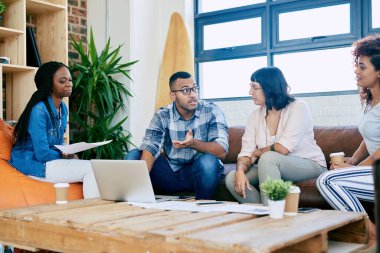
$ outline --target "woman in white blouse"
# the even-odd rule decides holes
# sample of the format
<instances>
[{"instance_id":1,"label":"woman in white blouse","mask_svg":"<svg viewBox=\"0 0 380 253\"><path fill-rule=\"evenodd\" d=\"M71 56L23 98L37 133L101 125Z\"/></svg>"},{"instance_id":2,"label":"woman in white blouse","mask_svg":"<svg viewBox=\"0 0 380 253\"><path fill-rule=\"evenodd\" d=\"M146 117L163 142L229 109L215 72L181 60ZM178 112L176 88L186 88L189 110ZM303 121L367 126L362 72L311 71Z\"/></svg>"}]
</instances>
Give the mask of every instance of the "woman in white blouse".
<instances>
[{"instance_id":1,"label":"woman in white blouse","mask_svg":"<svg viewBox=\"0 0 380 253\"><path fill-rule=\"evenodd\" d=\"M282 179L297 182L317 177L327 170L324 155L314 139L313 124L309 108L305 102L296 99L288 94L289 87L281 70L275 67L267 67L258 70L252 74L249 93L255 104L260 107L253 111L248 119L242 141L242 149L238 156L236 170L228 174L226 180L227 188L240 203L262 203L267 206L267 198L258 192L258 185L269 177L273 179Z\"/></svg>"}]
</instances>

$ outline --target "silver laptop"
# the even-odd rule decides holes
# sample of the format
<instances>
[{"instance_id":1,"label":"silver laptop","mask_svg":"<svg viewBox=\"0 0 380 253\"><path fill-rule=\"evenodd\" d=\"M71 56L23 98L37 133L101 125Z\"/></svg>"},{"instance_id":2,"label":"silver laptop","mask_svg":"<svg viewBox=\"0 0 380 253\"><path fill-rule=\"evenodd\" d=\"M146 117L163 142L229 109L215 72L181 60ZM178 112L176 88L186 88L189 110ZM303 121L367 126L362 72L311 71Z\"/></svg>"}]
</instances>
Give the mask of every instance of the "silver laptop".
<instances>
[{"instance_id":1,"label":"silver laptop","mask_svg":"<svg viewBox=\"0 0 380 253\"><path fill-rule=\"evenodd\" d=\"M166 201L174 199L178 199L178 196L174 196L154 195L153 187L151 183L147 166L145 161L137 160L91 160L91 164L93 169L100 193L102 199L118 201L141 202L151 202Z\"/></svg>"}]
</instances>

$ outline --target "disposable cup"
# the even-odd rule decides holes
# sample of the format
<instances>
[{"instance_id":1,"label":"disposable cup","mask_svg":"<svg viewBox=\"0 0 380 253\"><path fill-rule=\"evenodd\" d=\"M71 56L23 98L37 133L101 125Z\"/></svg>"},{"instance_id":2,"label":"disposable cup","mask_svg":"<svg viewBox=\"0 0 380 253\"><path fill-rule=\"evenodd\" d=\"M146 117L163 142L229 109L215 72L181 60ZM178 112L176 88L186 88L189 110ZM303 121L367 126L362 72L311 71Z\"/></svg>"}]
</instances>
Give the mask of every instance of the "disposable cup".
<instances>
[{"instance_id":1,"label":"disposable cup","mask_svg":"<svg viewBox=\"0 0 380 253\"><path fill-rule=\"evenodd\" d=\"M344 152L338 152L334 153L331 153L330 156L331 163L344 163L344 156L345 156Z\"/></svg>"},{"instance_id":2,"label":"disposable cup","mask_svg":"<svg viewBox=\"0 0 380 253\"><path fill-rule=\"evenodd\" d=\"M68 193L69 185L68 183L57 183L55 184L54 184L56 199L56 204L65 204L69 201L67 201L68 197Z\"/></svg>"},{"instance_id":3,"label":"disposable cup","mask_svg":"<svg viewBox=\"0 0 380 253\"><path fill-rule=\"evenodd\" d=\"M301 192L299 187L296 186L292 186L290 190L285 199L285 208L284 215L289 216L296 216L297 214L298 209L300 192Z\"/></svg>"}]
</instances>

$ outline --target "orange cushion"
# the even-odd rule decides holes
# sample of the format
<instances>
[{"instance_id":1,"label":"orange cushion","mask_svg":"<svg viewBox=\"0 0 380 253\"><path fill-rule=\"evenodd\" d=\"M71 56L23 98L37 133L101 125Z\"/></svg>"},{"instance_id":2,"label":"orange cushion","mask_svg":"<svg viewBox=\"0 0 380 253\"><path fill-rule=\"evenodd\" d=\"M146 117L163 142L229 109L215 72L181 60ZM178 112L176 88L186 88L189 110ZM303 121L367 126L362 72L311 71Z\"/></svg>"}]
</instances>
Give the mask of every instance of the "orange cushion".
<instances>
[{"instance_id":1,"label":"orange cushion","mask_svg":"<svg viewBox=\"0 0 380 253\"><path fill-rule=\"evenodd\" d=\"M0 159L6 160L7 161L10 159L12 146L12 136L13 128L10 126L4 123L2 119L0 119Z\"/></svg>"},{"instance_id":2,"label":"orange cushion","mask_svg":"<svg viewBox=\"0 0 380 253\"><path fill-rule=\"evenodd\" d=\"M10 158L12 146L12 136L13 128L5 123L0 118L0 209L11 208L15 208L41 204L55 203L55 192L53 184L39 181L26 176L11 166L8 162ZM70 184L68 200L83 199L82 183L76 183L74 184Z\"/></svg>"},{"instance_id":3,"label":"orange cushion","mask_svg":"<svg viewBox=\"0 0 380 253\"><path fill-rule=\"evenodd\" d=\"M53 184L39 181L26 176L14 168L6 161L0 159L0 209L23 207L33 205L53 203L55 202L55 192ZM69 200L83 199L82 183L75 183L70 185L69 192Z\"/></svg>"}]
</instances>

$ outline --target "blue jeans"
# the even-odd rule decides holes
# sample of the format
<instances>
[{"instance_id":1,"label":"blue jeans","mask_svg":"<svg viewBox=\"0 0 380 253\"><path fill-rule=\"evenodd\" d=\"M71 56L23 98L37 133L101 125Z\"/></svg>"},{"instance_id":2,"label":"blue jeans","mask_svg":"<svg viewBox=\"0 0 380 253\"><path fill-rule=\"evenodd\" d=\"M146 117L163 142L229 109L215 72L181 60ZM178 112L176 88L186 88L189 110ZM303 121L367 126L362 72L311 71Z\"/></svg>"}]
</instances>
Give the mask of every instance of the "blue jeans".
<instances>
[{"instance_id":1,"label":"blue jeans","mask_svg":"<svg viewBox=\"0 0 380 253\"><path fill-rule=\"evenodd\" d=\"M211 199L214 193L216 187L220 179L223 168L217 157L211 154L202 154L195 159L193 163L184 165L181 169L175 172L172 170L168 161L165 156L160 156L156 159L150 172L150 176L152 183L154 189L164 193L172 193L184 191L195 191L196 199ZM133 148L125 157L126 160L140 160L142 151Z\"/></svg>"}]
</instances>

